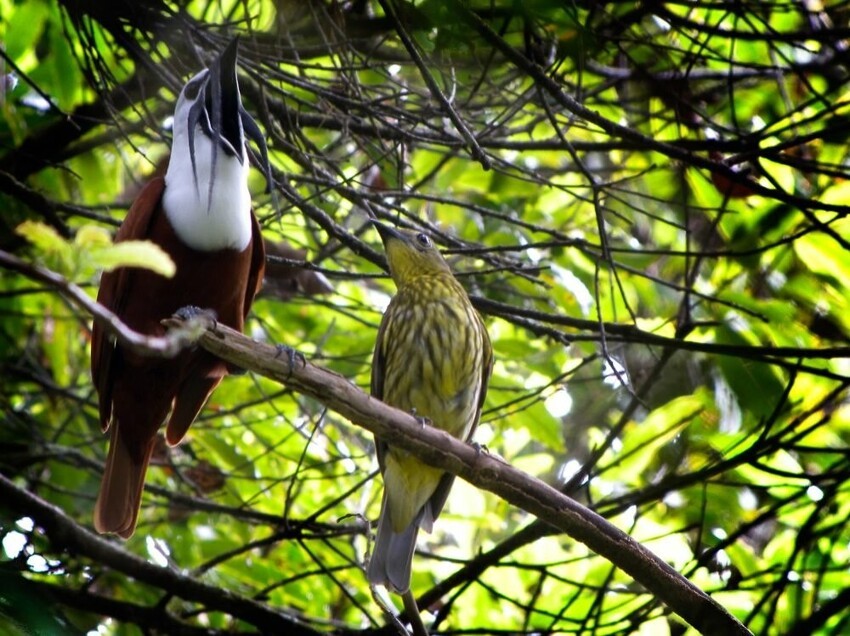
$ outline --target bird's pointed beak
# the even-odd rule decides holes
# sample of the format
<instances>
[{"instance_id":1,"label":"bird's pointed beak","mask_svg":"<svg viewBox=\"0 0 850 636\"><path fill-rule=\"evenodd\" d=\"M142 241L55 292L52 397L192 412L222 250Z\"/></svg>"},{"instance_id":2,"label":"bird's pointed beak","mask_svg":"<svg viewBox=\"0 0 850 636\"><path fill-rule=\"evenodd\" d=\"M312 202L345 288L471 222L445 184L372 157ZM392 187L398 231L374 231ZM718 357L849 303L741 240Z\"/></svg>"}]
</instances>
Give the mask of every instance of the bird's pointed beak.
<instances>
[{"instance_id":1,"label":"bird's pointed beak","mask_svg":"<svg viewBox=\"0 0 850 636\"><path fill-rule=\"evenodd\" d=\"M246 137L254 142L260 150L262 167L267 183L266 192L270 191L272 186L272 177L266 141L259 126L243 107L237 79L237 65L239 36L237 35L225 49L219 57L219 70L222 98L222 135L237 151L237 156L241 159Z\"/></svg>"},{"instance_id":2,"label":"bird's pointed beak","mask_svg":"<svg viewBox=\"0 0 850 636\"><path fill-rule=\"evenodd\" d=\"M238 44L239 40L237 35L228 45L210 67L210 80L206 88L206 103L212 131L224 144L225 148L229 145L235 156L242 162L245 141L241 114L242 108L237 76Z\"/></svg>"},{"instance_id":3,"label":"bird's pointed beak","mask_svg":"<svg viewBox=\"0 0 850 636\"><path fill-rule=\"evenodd\" d=\"M397 230L387 225L386 225L375 219L371 219L371 223L375 226L385 246L386 246L389 241L393 239L400 240L407 243L407 237Z\"/></svg>"}]
</instances>

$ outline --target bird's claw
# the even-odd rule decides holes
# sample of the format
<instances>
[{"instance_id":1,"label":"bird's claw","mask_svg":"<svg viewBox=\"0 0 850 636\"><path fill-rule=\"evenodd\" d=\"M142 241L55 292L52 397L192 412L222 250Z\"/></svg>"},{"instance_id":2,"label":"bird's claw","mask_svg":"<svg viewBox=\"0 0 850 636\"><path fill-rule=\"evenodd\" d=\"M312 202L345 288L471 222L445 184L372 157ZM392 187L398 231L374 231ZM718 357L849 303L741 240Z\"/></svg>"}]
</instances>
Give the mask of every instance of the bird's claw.
<instances>
[{"instance_id":1,"label":"bird's claw","mask_svg":"<svg viewBox=\"0 0 850 636\"><path fill-rule=\"evenodd\" d=\"M216 312L211 309L205 309L192 305L188 305L178 309L169 317L164 318L160 322L167 330L172 331L191 348L195 348L197 339L208 329L215 331L218 325Z\"/></svg>"},{"instance_id":2,"label":"bird's claw","mask_svg":"<svg viewBox=\"0 0 850 636\"><path fill-rule=\"evenodd\" d=\"M215 311L210 309L204 309L194 305L188 305L177 309L173 314L182 320L187 321L193 318L201 317L208 318L212 321L214 326L217 322L217 316Z\"/></svg>"},{"instance_id":3,"label":"bird's claw","mask_svg":"<svg viewBox=\"0 0 850 636\"><path fill-rule=\"evenodd\" d=\"M301 363L302 367L306 367L306 359L303 354L292 347L281 344L275 344L276 351L275 358L277 358L286 353L288 363L290 372L290 377L295 367L296 360Z\"/></svg>"},{"instance_id":4,"label":"bird's claw","mask_svg":"<svg viewBox=\"0 0 850 636\"><path fill-rule=\"evenodd\" d=\"M416 408L411 409L411 414L416 420L420 424L421 428L431 424L431 420L428 418L423 416L419 416L417 413Z\"/></svg>"}]
</instances>

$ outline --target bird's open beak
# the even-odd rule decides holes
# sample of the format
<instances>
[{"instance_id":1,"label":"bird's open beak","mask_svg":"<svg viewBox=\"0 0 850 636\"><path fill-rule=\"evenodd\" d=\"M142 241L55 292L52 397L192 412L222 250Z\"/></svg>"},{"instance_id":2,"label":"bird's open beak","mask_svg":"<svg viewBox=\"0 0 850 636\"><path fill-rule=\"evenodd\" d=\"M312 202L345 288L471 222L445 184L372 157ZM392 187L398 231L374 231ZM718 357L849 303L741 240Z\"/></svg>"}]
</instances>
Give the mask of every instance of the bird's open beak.
<instances>
[{"instance_id":1,"label":"bird's open beak","mask_svg":"<svg viewBox=\"0 0 850 636\"><path fill-rule=\"evenodd\" d=\"M241 100L237 77L238 37L232 40L210 67L210 80L206 88L206 105L210 118L210 124L214 139L218 140L226 151L236 157L240 162L243 160L244 138L241 113Z\"/></svg>"},{"instance_id":2,"label":"bird's open beak","mask_svg":"<svg viewBox=\"0 0 850 636\"><path fill-rule=\"evenodd\" d=\"M243 112L236 73L238 38L235 38L205 72L200 79L202 83L199 94L189 111L188 123L190 153L194 151L194 131L199 124L208 137L212 140L229 155L234 156L242 163L243 159L244 138L241 113Z\"/></svg>"},{"instance_id":3,"label":"bird's open beak","mask_svg":"<svg viewBox=\"0 0 850 636\"><path fill-rule=\"evenodd\" d=\"M215 143L213 153L219 146L229 155L236 157L240 163L244 160L245 136L257 144L261 154L262 166L267 182L267 191L271 190L272 178L266 142L261 130L242 105L237 76L238 48L239 39L237 35L212 63L203 77L202 92L190 109L188 118L189 146L194 168L194 132L198 124ZM213 155L213 165L216 159Z\"/></svg>"},{"instance_id":4,"label":"bird's open beak","mask_svg":"<svg viewBox=\"0 0 850 636\"><path fill-rule=\"evenodd\" d=\"M222 124L221 137L229 142L237 152L237 157L241 159L246 137L252 140L260 150L263 171L267 182L266 192L270 191L272 184L271 168L268 157L268 151L264 135L254 120L243 107L236 73L238 46L239 39L237 35L222 53L218 60L221 91Z\"/></svg>"}]
</instances>

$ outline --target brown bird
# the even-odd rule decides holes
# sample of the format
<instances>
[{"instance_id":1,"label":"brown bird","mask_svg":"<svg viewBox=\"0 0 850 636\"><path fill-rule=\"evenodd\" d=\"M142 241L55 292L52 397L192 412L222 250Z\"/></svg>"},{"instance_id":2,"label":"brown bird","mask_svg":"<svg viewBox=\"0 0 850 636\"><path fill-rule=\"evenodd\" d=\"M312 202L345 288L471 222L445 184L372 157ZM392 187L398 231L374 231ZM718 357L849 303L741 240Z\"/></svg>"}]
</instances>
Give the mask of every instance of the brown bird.
<instances>
[{"instance_id":1,"label":"brown bird","mask_svg":"<svg viewBox=\"0 0 850 636\"><path fill-rule=\"evenodd\" d=\"M265 142L258 127L242 106L236 74L238 40L234 40L211 65L193 77L181 91L174 113L172 152L165 177L152 178L135 200L116 235L116 241L151 240L168 253L176 265L176 275L170 279L145 269L123 267L103 274L97 300L118 315L131 328L143 334L163 335L161 321L187 305L214 311L219 321L240 331L263 278L265 256L260 227L254 215L247 183L249 168L245 136L255 140L261 151L268 181L270 173ZM135 530L145 475L158 430L167 417L166 440L171 446L179 443L214 389L228 371L224 362L201 350L185 351L172 359L141 357L117 345L97 323L92 332L92 375L99 398L100 423L104 431L112 429L104 475L93 515L96 530L129 538Z\"/></svg>"}]
</instances>

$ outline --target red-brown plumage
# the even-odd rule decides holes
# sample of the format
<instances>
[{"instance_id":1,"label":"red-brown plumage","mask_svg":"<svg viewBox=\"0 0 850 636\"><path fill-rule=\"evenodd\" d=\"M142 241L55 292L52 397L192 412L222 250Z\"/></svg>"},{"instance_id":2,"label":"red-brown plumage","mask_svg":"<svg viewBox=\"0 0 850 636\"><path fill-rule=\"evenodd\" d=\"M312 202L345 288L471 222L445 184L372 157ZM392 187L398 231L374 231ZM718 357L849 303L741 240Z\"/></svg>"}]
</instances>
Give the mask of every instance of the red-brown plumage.
<instances>
[{"instance_id":1,"label":"red-brown plumage","mask_svg":"<svg viewBox=\"0 0 850 636\"><path fill-rule=\"evenodd\" d=\"M179 442L227 370L223 362L200 349L185 351L172 359L141 357L115 345L96 323L92 337L92 375L99 397L100 422L104 432L111 427L110 447L100 493L95 507L94 524L98 532L113 532L127 539L135 529L145 474L158 429L171 411L165 437L171 446ZM147 269L121 268L103 275L97 301L109 308L134 330L155 336L165 333L160 322L182 307L192 305L216 311L218 321L240 331L263 277L265 255L259 226L252 212L252 240L244 250L227 249L205 252L189 248L177 237L161 206L165 180L156 177L139 194L116 236L116 240L151 240L170 254L177 267L175 277L168 279Z\"/></svg>"}]
</instances>

